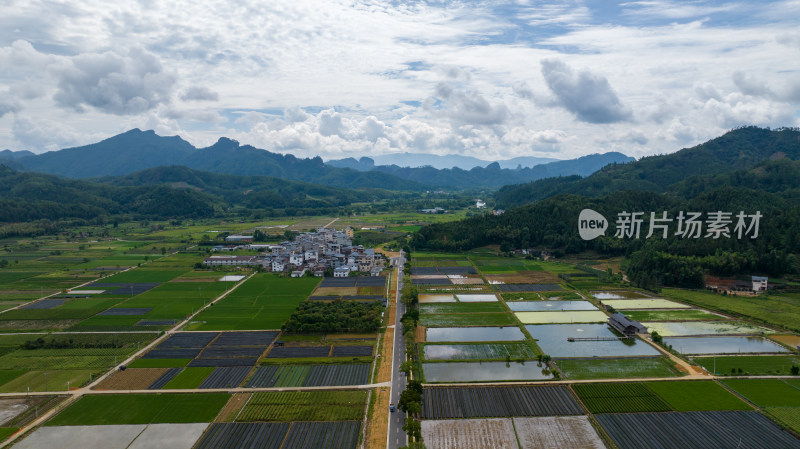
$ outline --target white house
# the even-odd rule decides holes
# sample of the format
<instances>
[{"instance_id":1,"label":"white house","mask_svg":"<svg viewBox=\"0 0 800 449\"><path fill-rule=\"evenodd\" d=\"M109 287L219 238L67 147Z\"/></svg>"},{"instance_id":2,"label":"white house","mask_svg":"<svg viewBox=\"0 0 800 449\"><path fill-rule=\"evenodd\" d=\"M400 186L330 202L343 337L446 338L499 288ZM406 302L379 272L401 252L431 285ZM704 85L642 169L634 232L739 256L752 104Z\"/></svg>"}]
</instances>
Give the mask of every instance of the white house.
<instances>
[{"instance_id":1,"label":"white house","mask_svg":"<svg viewBox=\"0 0 800 449\"><path fill-rule=\"evenodd\" d=\"M768 277L752 276L752 288L754 292L767 291L768 287Z\"/></svg>"},{"instance_id":2,"label":"white house","mask_svg":"<svg viewBox=\"0 0 800 449\"><path fill-rule=\"evenodd\" d=\"M301 265L304 261L304 257L302 253L294 253L296 254L291 254L289 258L289 262L295 265Z\"/></svg>"},{"instance_id":3,"label":"white house","mask_svg":"<svg viewBox=\"0 0 800 449\"><path fill-rule=\"evenodd\" d=\"M334 269L334 277L348 277L350 272L350 269L345 266L341 266L343 267L338 267Z\"/></svg>"}]
</instances>

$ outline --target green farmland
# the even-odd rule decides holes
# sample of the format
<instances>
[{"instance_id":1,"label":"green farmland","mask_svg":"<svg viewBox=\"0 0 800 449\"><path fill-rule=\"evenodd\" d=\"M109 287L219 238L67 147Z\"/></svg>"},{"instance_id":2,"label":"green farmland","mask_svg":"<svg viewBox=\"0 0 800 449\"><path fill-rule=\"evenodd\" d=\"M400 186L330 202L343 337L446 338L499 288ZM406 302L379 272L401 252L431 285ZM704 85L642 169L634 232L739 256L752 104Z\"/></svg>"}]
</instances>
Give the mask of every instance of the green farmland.
<instances>
[{"instance_id":1,"label":"green farmland","mask_svg":"<svg viewBox=\"0 0 800 449\"><path fill-rule=\"evenodd\" d=\"M368 393L364 391L320 391L318 392L270 392L254 393L237 418L237 421L320 421L343 420L360 420L363 416Z\"/></svg>"},{"instance_id":2,"label":"green farmland","mask_svg":"<svg viewBox=\"0 0 800 449\"><path fill-rule=\"evenodd\" d=\"M651 378L674 377L679 375L668 358L658 357L656 358L603 358L581 359L562 359L555 362L566 379L577 380L610 379L619 378Z\"/></svg>"},{"instance_id":3,"label":"green farmland","mask_svg":"<svg viewBox=\"0 0 800 449\"><path fill-rule=\"evenodd\" d=\"M254 276L225 298L197 315L186 330L249 330L280 329L300 303L306 299L320 282L320 278L283 278L267 273Z\"/></svg>"},{"instance_id":4,"label":"green farmland","mask_svg":"<svg viewBox=\"0 0 800 449\"><path fill-rule=\"evenodd\" d=\"M226 393L197 393L193 394L141 394L119 395L92 395L83 397L45 424L51 426L130 424L169 423L199 423L212 421L231 396Z\"/></svg>"},{"instance_id":5,"label":"green farmland","mask_svg":"<svg viewBox=\"0 0 800 449\"><path fill-rule=\"evenodd\" d=\"M730 379L723 382L741 395L759 407L800 407L800 389L780 379Z\"/></svg>"},{"instance_id":6,"label":"green farmland","mask_svg":"<svg viewBox=\"0 0 800 449\"><path fill-rule=\"evenodd\" d=\"M728 356L706 357L697 357L692 359L693 362L698 364L704 368L710 373L714 373L715 369L717 375L726 376L738 376L743 375L747 376L758 375L789 375L791 371L791 366L800 366L800 356L776 356L768 355L766 356Z\"/></svg>"},{"instance_id":7,"label":"green farmland","mask_svg":"<svg viewBox=\"0 0 800 449\"><path fill-rule=\"evenodd\" d=\"M751 407L714 381L687 381L683 382L649 382L644 384L668 403L675 411L704 411L727 410L750 410Z\"/></svg>"}]
</instances>

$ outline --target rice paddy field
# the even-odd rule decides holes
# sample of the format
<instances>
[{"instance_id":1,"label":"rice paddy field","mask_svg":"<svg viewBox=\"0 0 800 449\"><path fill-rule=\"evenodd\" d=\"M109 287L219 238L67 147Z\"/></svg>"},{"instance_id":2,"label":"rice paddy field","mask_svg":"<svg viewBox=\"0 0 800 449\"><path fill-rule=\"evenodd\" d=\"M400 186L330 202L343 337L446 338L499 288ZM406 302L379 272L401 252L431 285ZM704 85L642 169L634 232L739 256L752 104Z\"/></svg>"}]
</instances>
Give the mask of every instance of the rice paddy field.
<instances>
[{"instance_id":1,"label":"rice paddy field","mask_svg":"<svg viewBox=\"0 0 800 449\"><path fill-rule=\"evenodd\" d=\"M187 330L256 330L279 329L301 302L307 298L320 282L320 278L283 278L267 273L255 275L221 301L197 315L192 322L187 326Z\"/></svg>"},{"instance_id":2,"label":"rice paddy field","mask_svg":"<svg viewBox=\"0 0 800 449\"><path fill-rule=\"evenodd\" d=\"M657 332L663 337L682 336L705 335L735 335L739 334L748 335L754 335L765 334L774 332L772 330L742 322L728 321L717 321L711 322L694 321L690 322L643 322L650 332Z\"/></svg>"},{"instance_id":3,"label":"rice paddy field","mask_svg":"<svg viewBox=\"0 0 800 449\"><path fill-rule=\"evenodd\" d=\"M800 389L795 385L780 379L731 379L723 381L726 385L751 402L760 407L800 407Z\"/></svg>"},{"instance_id":4,"label":"rice paddy field","mask_svg":"<svg viewBox=\"0 0 800 449\"><path fill-rule=\"evenodd\" d=\"M450 345L444 344L428 344L424 345L423 354L423 359L427 361L446 360L444 361L463 360L531 360L536 357L535 351L526 343L490 343L486 344L454 344Z\"/></svg>"},{"instance_id":5,"label":"rice paddy field","mask_svg":"<svg viewBox=\"0 0 800 449\"><path fill-rule=\"evenodd\" d=\"M522 324L546 324L569 323L602 323L608 321L608 315L598 310L593 311L563 311L541 312L516 312L515 314Z\"/></svg>"},{"instance_id":6,"label":"rice paddy field","mask_svg":"<svg viewBox=\"0 0 800 449\"><path fill-rule=\"evenodd\" d=\"M792 366L800 366L800 356L794 355L788 356L772 355L744 356L737 356L695 357L691 359L693 363L700 365L709 372L721 376L733 376L742 375L746 376L763 375L790 375Z\"/></svg>"},{"instance_id":7,"label":"rice paddy field","mask_svg":"<svg viewBox=\"0 0 800 449\"><path fill-rule=\"evenodd\" d=\"M655 309L691 309L691 306L666 299L654 298L649 298L645 299L624 299L602 300L603 304L610 306L618 310L632 310Z\"/></svg>"},{"instance_id":8,"label":"rice paddy field","mask_svg":"<svg viewBox=\"0 0 800 449\"><path fill-rule=\"evenodd\" d=\"M559 359L555 361L564 378L574 380L591 380L627 378L659 378L676 377L681 375L669 359L662 357L650 357L646 358L601 358L579 359Z\"/></svg>"},{"instance_id":9,"label":"rice paddy field","mask_svg":"<svg viewBox=\"0 0 800 449\"><path fill-rule=\"evenodd\" d=\"M196 423L212 421L231 396L226 393L191 393L189 394L136 394L114 395L92 395L83 397L47 422L46 426L132 424L167 423Z\"/></svg>"},{"instance_id":10,"label":"rice paddy field","mask_svg":"<svg viewBox=\"0 0 800 449\"><path fill-rule=\"evenodd\" d=\"M675 309L671 310L626 310L625 315L631 319L642 322L651 322L655 321L659 322L670 321L699 321L724 320L728 318L710 312L698 309Z\"/></svg>"},{"instance_id":11,"label":"rice paddy field","mask_svg":"<svg viewBox=\"0 0 800 449\"><path fill-rule=\"evenodd\" d=\"M367 391L309 391L307 392L266 392L254 393L248 400L246 404L236 417L236 422L259 421L309 421L360 420L364 414L367 398Z\"/></svg>"}]
</instances>

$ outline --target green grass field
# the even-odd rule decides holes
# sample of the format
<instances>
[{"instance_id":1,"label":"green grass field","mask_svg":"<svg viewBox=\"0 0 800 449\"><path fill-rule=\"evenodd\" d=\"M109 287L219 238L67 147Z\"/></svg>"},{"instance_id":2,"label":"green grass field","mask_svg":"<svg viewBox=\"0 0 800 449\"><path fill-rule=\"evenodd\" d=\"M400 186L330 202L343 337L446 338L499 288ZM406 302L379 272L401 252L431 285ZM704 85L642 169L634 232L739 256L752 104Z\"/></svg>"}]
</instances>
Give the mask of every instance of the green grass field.
<instances>
[{"instance_id":1,"label":"green grass field","mask_svg":"<svg viewBox=\"0 0 800 449\"><path fill-rule=\"evenodd\" d=\"M14 370L12 369L2 369L0 372L0 386L5 384L27 372L29 370L19 369Z\"/></svg>"},{"instance_id":2,"label":"green grass field","mask_svg":"<svg viewBox=\"0 0 800 449\"><path fill-rule=\"evenodd\" d=\"M140 358L130 363L129 368L163 368L184 367L193 359L146 359Z\"/></svg>"},{"instance_id":3,"label":"green grass field","mask_svg":"<svg viewBox=\"0 0 800 449\"><path fill-rule=\"evenodd\" d=\"M280 329L299 304L307 298L320 282L320 278L282 278L271 274L265 273L255 275L223 300L199 314L194 319L195 323L189 325L188 330L247 330Z\"/></svg>"},{"instance_id":4,"label":"green grass field","mask_svg":"<svg viewBox=\"0 0 800 449\"><path fill-rule=\"evenodd\" d=\"M506 312L506 310L500 302L476 303L469 303L463 302L461 303L432 303L420 304L419 308L421 314L443 314L466 313L493 312Z\"/></svg>"},{"instance_id":5,"label":"green grass field","mask_svg":"<svg viewBox=\"0 0 800 449\"><path fill-rule=\"evenodd\" d=\"M187 367L165 385L162 389L193 389L198 387L211 373L215 369L212 367Z\"/></svg>"},{"instance_id":6,"label":"green grass field","mask_svg":"<svg viewBox=\"0 0 800 449\"><path fill-rule=\"evenodd\" d=\"M750 410L751 407L714 381L682 381L678 382L649 382L644 384L668 403L675 411L705 411L728 410Z\"/></svg>"},{"instance_id":7,"label":"green grass field","mask_svg":"<svg viewBox=\"0 0 800 449\"><path fill-rule=\"evenodd\" d=\"M647 378L678 377L678 373L667 358L659 357L657 358L624 358L608 359L604 358L584 359L567 359L557 360L556 363L561 370L564 378L575 380L610 379L615 378Z\"/></svg>"},{"instance_id":8,"label":"green grass field","mask_svg":"<svg viewBox=\"0 0 800 449\"><path fill-rule=\"evenodd\" d=\"M779 379L730 379L723 382L741 395L760 407L796 407L800 406L800 389L794 387Z\"/></svg>"},{"instance_id":9,"label":"green grass field","mask_svg":"<svg viewBox=\"0 0 800 449\"><path fill-rule=\"evenodd\" d=\"M707 357L696 357L692 359L693 362L703 367L709 372L714 372L715 368L717 374L725 376L742 375L790 375L790 370L793 365L800 366L800 356L790 356L729 356Z\"/></svg>"},{"instance_id":10,"label":"green grass field","mask_svg":"<svg viewBox=\"0 0 800 449\"><path fill-rule=\"evenodd\" d=\"M587 384L574 384L573 388L586 406L593 413L620 413L653 412L667 411L671 410L670 406L642 383L589 383Z\"/></svg>"},{"instance_id":11,"label":"green grass field","mask_svg":"<svg viewBox=\"0 0 800 449\"><path fill-rule=\"evenodd\" d=\"M31 370L15 378L0 386L0 393L21 392L67 391L68 386L73 389L81 386L88 382L93 375L97 375L99 371L93 370Z\"/></svg>"},{"instance_id":12,"label":"green grass field","mask_svg":"<svg viewBox=\"0 0 800 449\"><path fill-rule=\"evenodd\" d=\"M1 442L10 436L18 430L18 428L14 427L0 427L0 442Z\"/></svg>"},{"instance_id":13,"label":"green grass field","mask_svg":"<svg viewBox=\"0 0 800 449\"><path fill-rule=\"evenodd\" d=\"M367 391L316 391L314 392L270 392L254 393L237 418L237 421L322 421L345 420L362 420L366 404L367 396Z\"/></svg>"},{"instance_id":14,"label":"green grass field","mask_svg":"<svg viewBox=\"0 0 800 449\"><path fill-rule=\"evenodd\" d=\"M48 422L46 426L102 425L125 424L173 423L196 423L211 422L230 398L226 393L213 393L206 394L199 393L195 394L141 394L119 395L88 395L83 397Z\"/></svg>"},{"instance_id":15,"label":"green grass field","mask_svg":"<svg viewBox=\"0 0 800 449\"><path fill-rule=\"evenodd\" d=\"M781 424L791 429L796 433L800 433L800 407L772 407L764 409L764 410L768 415Z\"/></svg>"},{"instance_id":16,"label":"green grass field","mask_svg":"<svg viewBox=\"0 0 800 449\"><path fill-rule=\"evenodd\" d=\"M800 331L800 298L789 295L774 295L753 297L733 296L726 296L704 291L669 289L663 289L662 294L669 298L672 298L709 309L732 313L754 318L768 324L781 326L796 331Z\"/></svg>"},{"instance_id":17,"label":"green grass field","mask_svg":"<svg viewBox=\"0 0 800 449\"><path fill-rule=\"evenodd\" d=\"M511 315L507 313L462 313L458 314L426 314L421 316L418 324L428 327L446 327L469 326L501 326L516 325L515 321Z\"/></svg>"}]
</instances>

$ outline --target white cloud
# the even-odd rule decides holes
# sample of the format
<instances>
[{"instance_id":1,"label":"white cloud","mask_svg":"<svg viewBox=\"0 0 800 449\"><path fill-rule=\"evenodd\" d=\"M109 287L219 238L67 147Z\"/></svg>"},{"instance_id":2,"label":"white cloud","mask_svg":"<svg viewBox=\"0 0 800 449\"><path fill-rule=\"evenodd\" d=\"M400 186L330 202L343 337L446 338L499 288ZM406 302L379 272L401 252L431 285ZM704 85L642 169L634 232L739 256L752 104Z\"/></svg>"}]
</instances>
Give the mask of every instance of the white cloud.
<instances>
[{"instance_id":1,"label":"white cloud","mask_svg":"<svg viewBox=\"0 0 800 449\"><path fill-rule=\"evenodd\" d=\"M16 140L21 143L23 148L56 150L66 146L74 145L82 142L82 137L79 132L67 126L51 120L39 118L33 119L26 116L19 116L14 119L12 129L13 134Z\"/></svg>"},{"instance_id":2,"label":"white cloud","mask_svg":"<svg viewBox=\"0 0 800 449\"><path fill-rule=\"evenodd\" d=\"M654 0L623 3L620 5L625 9L625 13L631 15L673 19L685 19L711 15L722 12L730 12L738 9L742 6L738 3L718 4L710 5L703 1L697 2Z\"/></svg>"},{"instance_id":3,"label":"white cloud","mask_svg":"<svg viewBox=\"0 0 800 449\"><path fill-rule=\"evenodd\" d=\"M112 52L107 52L100 54L82 54L50 68L58 79L58 89L54 97L59 106L72 108L78 111L84 111L87 105L102 111L118 115L139 114L169 102L176 78L165 70L156 56L140 48L132 48L125 57Z\"/></svg>"},{"instance_id":4,"label":"white cloud","mask_svg":"<svg viewBox=\"0 0 800 449\"><path fill-rule=\"evenodd\" d=\"M215 101L219 100L219 94L213 91L205 86L199 86L195 85L187 88L180 94L180 99L184 101Z\"/></svg>"},{"instance_id":5,"label":"white cloud","mask_svg":"<svg viewBox=\"0 0 800 449\"><path fill-rule=\"evenodd\" d=\"M7 114L18 112L21 108L19 101L9 92L0 92L0 118Z\"/></svg>"},{"instance_id":6,"label":"white cloud","mask_svg":"<svg viewBox=\"0 0 800 449\"><path fill-rule=\"evenodd\" d=\"M196 144L207 144L224 135L264 148L306 155L325 154L369 155L383 152L422 151L508 158L537 151L558 157L573 157L612 148L644 154L663 153L719 135L733 123L797 127L800 90L795 54L800 47L798 0L763 2L649 0L628 2L621 7L580 0L496 2L392 2L383 0L262 2L245 0L233 4L216 2L108 2L100 0L61 3L44 0L6 0L0 15L0 91L9 93L0 97L0 148L24 146L35 151L97 135L107 137L134 126L182 136ZM20 139L12 132L19 115L60 124L64 127L18 125ZM24 132L65 133L63 140Z\"/></svg>"},{"instance_id":7,"label":"white cloud","mask_svg":"<svg viewBox=\"0 0 800 449\"><path fill-rule=\"evenodd\" d=\"M574 114L580 120L594 124L611 123L629 120L631 116L631 112L622 103L606 78L588 70L582 70L576 74L564 61L547 59L541 62L542 72L548 87L556 97L559 104Z\"/></svg>"}]
</instances>

